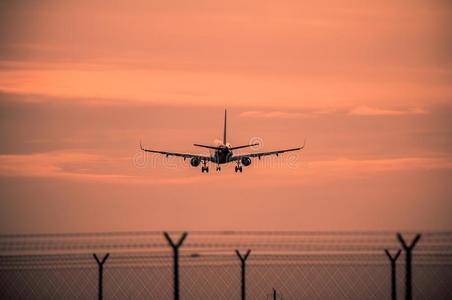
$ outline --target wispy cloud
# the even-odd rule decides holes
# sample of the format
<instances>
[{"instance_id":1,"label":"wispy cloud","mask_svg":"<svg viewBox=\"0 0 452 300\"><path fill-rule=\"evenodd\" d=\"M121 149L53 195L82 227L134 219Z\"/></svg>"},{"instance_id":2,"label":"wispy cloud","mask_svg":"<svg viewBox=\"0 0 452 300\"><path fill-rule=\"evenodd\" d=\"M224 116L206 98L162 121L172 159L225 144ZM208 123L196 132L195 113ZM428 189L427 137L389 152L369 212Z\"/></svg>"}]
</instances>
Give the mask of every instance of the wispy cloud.
<instances>
[{"instance_id":1,"label":"wispy cloud","mask_svg":"<svg viewBox=\"0 0 452 300\"><path fill-rule=\"evenodd\" d=\"M343 175L347 174L351 176L358 175L372 174L376 172L389 172L394 171L417 170L446 169L452 169L452 158L450 157L439 158L423 157L404 157L402 158L374 159L368 159L364 160L343 158L339 158L332 160L322 160L309 162L309 169L314 170L317 172L327 171L332 173L339 172Z\"/></svg>"},{"instance_id":2,"label":"wispy cloud","mask_svg":"<svg viewBox=\"0 0 452 300\"><path fill-rule=\"evenodd\" d=\"M187 168L175 163L159 165L158 166L148 165L144 168L134 166L131 157L113 157L81 152L71 152L55 151L45 153L16 155L0 155L0 177L9 177L50 178L61 180L126 184L144 184L148 185L159 184L175 185L212 182L216 180L215 176L200 175L199 169L187 176ZM261 161L256 160L245 172L248 176L239 178L227 169L220 175L233 181L237 180L260 186L264 184L275 185L308 185L322 183L329 181L348 180L356 178L373 176L378 173L405 171L417 171L439 169L452 169L452 157L416 157L360 160L359 159L339 158L327 160L300 161L296 164L288 164L284 160L281 167L281 158L274 160L270 157Z\"/></svg>"},{"instance_id":3,"label":"wispy cloud","mask_svg":"<svg viewBox=\"0 0 452 300\"><path fill-rule=\"evenodd\" d=\"M95 180L101 179L116 180L127 178L127 176L117 174L93 172L89 172L88 169L82 167L76 168L67 168L71 164L87 165L95 163L105 163L105 159L101 156L92 154L72 152L68 153L56 152L49 152L47 153L30 154L20 155L0 155L0 175L4 176L21 177L53 177Z\"/></svg>"},{"instance_id":4,"label":"wispy cloud","mask_svg":"<svg viewBox=\"0 0 452 300\"><path fill-rule=\"evenodd\" d=\"M359 106L354 108L349 111L349 115L373 116L392 116L412 114L426 114L429 112L421 108L417 108L399 109L398 110L392 109L379 108L367 106Z\"/></svg>"},{"instance_id":5,"label":"wispy cloud","mask_svg":"<svg viewBox=\"0 0 452 300\"><path fill-rule=\"evenodd\" d=\"M256 186L322 186L329 183L336 182L352 181L362 178L375 178L406 171L416 173L431 170L439 170L452 169L452 157L402 157L379 159L362 159L342 158L339 157L328 160L307 160L303 159L291 164L290 166L286 163L281 167L280 161L271 159L259 161L257 159L245 172L254 174L247 179L247 185L252 184Z\"/></svg>"},{"instance_id":6,"label":"wispy cloud","mask_svg":"<svg viewBox=\"0 0 452 300\"><path fill-rule=\"evenodd\" d=\"M198 181L200 176L184 177L173 177L159 176L162 174L139 174L139 168L134 168L131 158L118 157L113 158L100 155L80 152L60 152L56 151L52 152L33 154L15 155L0 155L0 176L5 177L17 177L48 178L77 181L134 184L190 184Z\"/></svg>"},{"instance_id":7,"label":"wispy cloud","mask_svg":"<svg viewBox=\"0 0 452 300\"><path fill-rule=\"evenodd\" d=\"M258 118L275 118L288 119L305 118L310 117L313 115L308 113L295 112L273 111L261 111L255 110L257 111L246 111L241 113L240 115L241 117Z\"/></svg>"},{"instance_id":8,"label":"wispy cloud","mask_svg":"<svg viewBox=\"0 0 452 300\"><path fill-rule=\"evenodd\" d=\"M395 109L367 106L363 105L347 109L345 108L338 108L334 109L328 108L319 108L315 110L304 112L273 111L267 111L255 110L242 112L239 116L243 117L254 118L295 119L308 118L318 116L318 115L344 113L348 115L365 116L389 116L412 115L428 114L430 112L420 107Z\"/></svg>"}]
</instances>

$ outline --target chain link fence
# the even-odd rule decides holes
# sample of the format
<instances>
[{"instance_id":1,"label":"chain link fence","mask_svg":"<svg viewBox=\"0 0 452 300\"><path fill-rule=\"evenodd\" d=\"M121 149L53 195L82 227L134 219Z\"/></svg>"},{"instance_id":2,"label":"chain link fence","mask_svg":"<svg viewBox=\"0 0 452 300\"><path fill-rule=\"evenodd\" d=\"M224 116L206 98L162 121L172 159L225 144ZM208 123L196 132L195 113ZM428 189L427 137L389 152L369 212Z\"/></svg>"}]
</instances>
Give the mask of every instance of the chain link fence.
<instances>
[{"instance_id":1,"label":"chain link fence","mask_svg":"<svg viewBox=\"0 0 452 300\"><path fill-rule=\"evenodd\" d=\"M391 273L390 262L383 249L394 252L402 247L393 232L190 232L179 250L179 263L180 299L241 299L241 263L234 250L246 251L251 248L251 253L246 262L246 299L257 299L278 299L391 299ZM125 233L101 233L38 235L0 235L0 294L2 299L97 299L99 289L99 266L92 254L102 257L107 253L111 253L103 266L103 299L173 299L173 252L161 232L129 232ZM413 252L413 299L452 299L452 232L430 232L424 234ZM397 262L396 284L398 299L404 299L405 285L405 259L403 250ZM177 239L181 232L174 232L170 234ZM405 238L410 239L413 235L405 232Z\"/></svg>"}]
</instances>

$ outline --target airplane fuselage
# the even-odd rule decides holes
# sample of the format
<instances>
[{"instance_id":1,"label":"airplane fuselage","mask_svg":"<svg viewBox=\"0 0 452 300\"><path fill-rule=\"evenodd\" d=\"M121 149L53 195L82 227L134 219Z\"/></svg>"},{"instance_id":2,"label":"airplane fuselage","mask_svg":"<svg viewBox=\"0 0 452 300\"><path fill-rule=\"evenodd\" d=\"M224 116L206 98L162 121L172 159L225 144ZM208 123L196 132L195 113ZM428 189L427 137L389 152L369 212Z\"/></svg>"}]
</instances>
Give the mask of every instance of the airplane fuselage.
<instances>
[{"instance_id":1,"label":"airplane fuselage","mask_svg":"<svg viewBox=\"0 0 452 300\"><path fill-rule=\"evenodd\" d=\"M219 147L220 149L219 150L215 150L213 154L213 161L218 164L224 164L230 162L230 158L232 157L233 153L229 148L229 147L224 145L220 145Z\"/></svg>"}]
</instances>

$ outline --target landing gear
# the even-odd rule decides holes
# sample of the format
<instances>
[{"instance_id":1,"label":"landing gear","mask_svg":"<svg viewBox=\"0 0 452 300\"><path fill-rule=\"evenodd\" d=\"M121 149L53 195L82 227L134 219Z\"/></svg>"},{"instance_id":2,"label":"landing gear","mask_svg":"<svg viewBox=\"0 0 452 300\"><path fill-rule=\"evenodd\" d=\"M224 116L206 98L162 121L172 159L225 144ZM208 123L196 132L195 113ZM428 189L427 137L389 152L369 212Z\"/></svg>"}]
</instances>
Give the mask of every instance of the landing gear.
<instances>
[{"instance_id":1,"label":"landing gear","mask_svg":"<svg viewBox=\"0 0 452 300\"><path fill-rule=\"evenodd\" d=\"M207 166L207 162L204 160L202 163L201 172L204 173L204 172L208 173L209 171L209 167Z\"/></svg>"},{"instance_id":2,"label":"landing gear","mask_svg":"<svg viewBox=\"0 0 452 300\"><path fill-rule=\"evenodd\" d=\"M235 165L235 172L237 173L238 172L242 173L242 167L238 162L236 167Z\"/></svg>"},{"instance_id":3,"label":"landing gear","mask_svg":"<svg viewBox=\"0 0 452 300\"><path fill-rule=\"evenodd\" d=\"M216 171L221 171L221 167L219 166L217 166L216 169Z\"/></svg>"}]
</instances>

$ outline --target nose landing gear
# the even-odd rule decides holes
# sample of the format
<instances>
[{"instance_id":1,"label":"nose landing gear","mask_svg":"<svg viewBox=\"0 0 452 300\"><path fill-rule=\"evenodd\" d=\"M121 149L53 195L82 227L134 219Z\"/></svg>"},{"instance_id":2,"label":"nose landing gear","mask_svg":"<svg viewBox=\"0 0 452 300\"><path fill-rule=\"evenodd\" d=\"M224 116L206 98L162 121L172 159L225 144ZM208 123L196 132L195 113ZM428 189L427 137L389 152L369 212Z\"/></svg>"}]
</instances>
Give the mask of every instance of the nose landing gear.
<instances>
[{"instance_id":1,"label":"nose landing gear","mask_svg":"<svg viewBox=\"0 0 452 300\"><path fill-rule=\"evenodd\" d=\"M217 166L216 169L216 171L221 171L221 167L219 166Z\"/></svg>"},{"instance_id":2,"label":"nose landing gear","mask_svg":"<svg viewBox=\"0 0 452 300\"><path fill-rule=\"evenodd\" d=\"M202 163L201 172L204 173L204 172L208 173L209 171L209 167L207 166L207 162L204 160Z\"/></svg>"}]
</instances>

